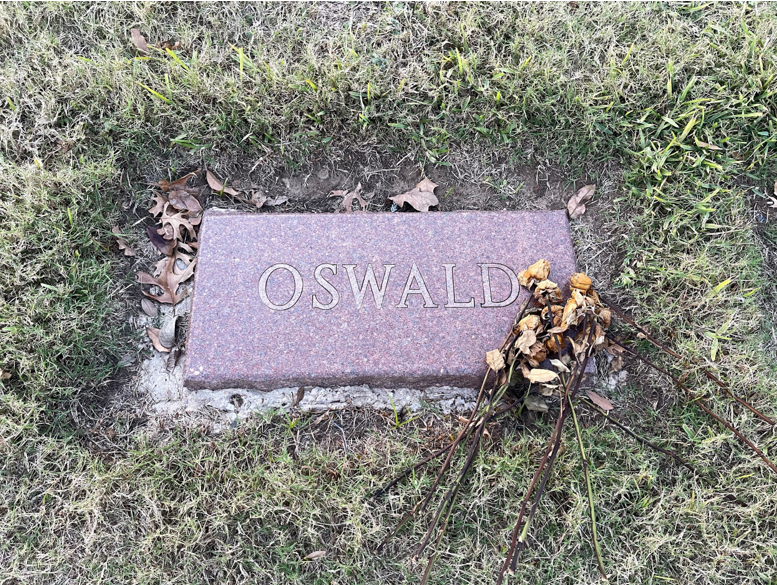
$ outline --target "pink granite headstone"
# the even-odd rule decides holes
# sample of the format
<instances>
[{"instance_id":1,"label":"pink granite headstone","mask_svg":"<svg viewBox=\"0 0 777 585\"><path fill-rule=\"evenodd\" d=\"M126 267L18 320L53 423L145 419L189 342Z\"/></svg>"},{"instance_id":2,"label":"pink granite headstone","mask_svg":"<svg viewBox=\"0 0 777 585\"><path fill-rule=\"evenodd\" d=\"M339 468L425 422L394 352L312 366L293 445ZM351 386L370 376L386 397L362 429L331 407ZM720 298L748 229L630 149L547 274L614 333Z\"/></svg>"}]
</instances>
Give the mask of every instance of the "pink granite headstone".
<instances>
[{"instance_id":1,"label":"pink granite headstone","mask_svg":"<svg viewBox=\"0 0 777 585\"><path fill-rule=\"evenodd\" d=\"M189 389L253 388L263 390L307 385L328 386L367 384L380 387L478 386L486 369L485 353L501 345L527 292L520 292L516 274L543 257L552 265L551 279L564 284L575 270L575 256L564 211L501 212L304 214L254 214L208 211L203 220L184 370L185 384Z\"/></svg>"}]
</instances>

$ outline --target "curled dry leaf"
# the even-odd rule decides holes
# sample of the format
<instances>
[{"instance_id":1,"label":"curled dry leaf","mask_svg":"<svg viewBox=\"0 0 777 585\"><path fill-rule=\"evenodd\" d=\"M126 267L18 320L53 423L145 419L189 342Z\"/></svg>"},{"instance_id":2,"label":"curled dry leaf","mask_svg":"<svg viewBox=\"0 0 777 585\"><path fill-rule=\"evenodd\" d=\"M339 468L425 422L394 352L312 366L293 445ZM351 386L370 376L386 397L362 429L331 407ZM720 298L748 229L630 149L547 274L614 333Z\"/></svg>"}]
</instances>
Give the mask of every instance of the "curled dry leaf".
<instances>
[{"instance_id":1,"label":"curled dry leaf","mask_svg":"<svg viewBox=\"0 0 777 585\"><path fill-rule=\"evenodd\" d=\"M223 183L215 177L215 176L209 169L206 173L206 179L209 186L215 191L221 193L225 193L232 196L238 196L239 192L234 189L230 187L225 187Z\"/></svg>"},{"instance_id":2,"label":"curled dry leaf","mask_svg":"<svg viewBox=\"0 0 777 585\"><path fill-rule=\"evenodd\" d=\"M160 220L163 227L156 232L159 234L165 236L166 239L184 239L184 229L193 240L196 236L193 225L197 224L199 218L192 218L182 212L170 214L166 211L162 216Z\"/></svg>"},{"instance_id":3,"label":"curled dry leaf","mask_svg":"<svg viewBox=\"0 0 777 585\"><path fill-rule=\"evenodd\" d=\"M146 296L155 300L160 303L172 304L176 304L185 297L185 292L179 295L177 292L179 285L189 279L193 274L196 263L196 259L192 260L188 267L180 273L175 273L175 258L171 256L166 258L166 263L158 278L156 278L145 272L138 272L138 283L158 286L162 291L161 295L154 295L147 291L143 291Z\"/></svg>"},{"instance_id":4,"label":"curled dry leaf","mask_svg":"<svg viewBox=\"0 0 777 585\"><path fill-rule=\"evenodd\" d=\"M570 371L569 369L561 360L557 359L551 359L550 361L560 372L569 373Z\"/></svg>"},{"instance_id":5,"label":"curled dry leaf","mask_svg":"<svg viewBox=\"0 0 777 585\"><path fill-rule=\"evenodd\" d=\"M194 213L198 213L202 211L202 206L194 194L199 192L194 189L186 189L184 190L177 190L170 193L168 201L173 207L183 212Z\"/></svg>"},{"instance_id":6,"label":"curled dry leaf","mask_svg":"<svg viewBox=\"0 0 777 585\"><path fill-rule=\"evenodd\" d=\"M400 208L406 203L415 209L420 212L428 212L430 207L439 205L439 201L434 194L434 190L438 185L427 178L425 178L417 184L415 188L410 191L388 198Z\"/></svg>"},{"instance_id":7,"label":"curled dry leaf","mask_svg":"<svg viewBox=\"0 0 777 585\"><path fill-rule=\"evenodd\" d=\"M145 38L138 29L132 28L130 32L132 40L136 47L138 51L142 54L147 55L149 52L149 48Z\"/></svg>"},{"instance_id":8,"label":"curled dry leaf","mask_svg":"<svg viewBox=\"0 0 777 585\"><path fill-rule=\"evenodd\" d=\"M609 400L598 394L590 390L586 390L586 393L589 399L600 408L605 411L609 411L614 408L612 404Z\"/></svg>"},{"instance_id":9,"label":"curled dry leaf","mask_svg":"<svg viewBox=\"0 0 777 585\"><path fill-rule=\"evenodd\" d=\"M133 248L130 247L124 239L120 237L120 229L116 226L112 226L112 233L116 236L116 240L120 251L123 251L125 256L136 256L136 253Z\"/></svg>"},{"instance_id":10,"label":"curled dry leaf","mask_svg":"<svg viewBox=\"0 0 777 585\"><path fill-rule=\"evenodd\" d=\"M584 292L589 290L591 288L592 282L590 277L583 273L573 273L570 278L570 284L572 288L577 289Z\"/></svg>"},{"instance_id":11,"label":"curled dry leaf","mask_svg":"<svg viewBox=\"0 0 777 585\"><path fill-rule=\"evenodd\" d=\"M541 259L528 267L528 268L519 275L519 281L521 285L528 288L531 285L532 281L542 281L547 279L550 273L550 265L548 261L544 259Z\"/></svg>"},{"instance_id":12,"label":"curled dry leaf","mask_svg":"<svg viewBox=\"0 0 777 585\"><path fill-rule=\"evenodd\" d=\"M157 193L154 196L154 205L148 210L151 215L155 217L163 213L168 203L168 200L163 194Z\"/></svg>"},{"instance_id":13,"label":"curled dry leaf","mask_svg":"<svg viewBox=\"0 0 777 585\"><path fill-rule=\"evenodd\" d=\"M153 227L147 225L147 233L153 245L164 255L169 256L173 253L176 247L176 242L174 241L164 239Z\"/></svg>"},{"instance_id":14,"label":"curled dry leaf","mask_svg":"<svg viewBox=\"0 0 777 585\"><path fill-rule=\"evenodd\" d=\"M164 347L171 348L175 345L175 332L177 316L169 314L159 332L159 341Z\"/></svg>"},{"instance_id":15,"label":"curled dry leaf","mask_svg":"<svg viewBox=\"0 0 777 585\"><path fill-rule=\"evenodd\" d=\"M535 331L532 328L522 332L516 341L514 347L524 354L529 354L531 350L531 347L535 344L537 340Z\"/></svg>"},{"instance_id":16,"label":"curled dry leaf","mask_svg":"<svg viewBox=\"0 0 777 585\"><path fill-rule=\"evenodd\" d=\"M310 553L303 558L306 560L314 560L322 557L326 555L327 551L323 550L319 550Z\"/></svg>"},{"instance_id":17,"label":"curled dry leaf","mask_svg":"<svg viewBox=\"0 0 777 585\"><path fill-rule=\"evenodd\" d=\"M197 169L171 182L163 179L156 184L163 192L167 192L186 188L186 184L190 178L194 177L199 173L200 169Z\"/></svg>"},{"instance_id":18,"label":"curled dry leaf","mask_svg":"<svg viewBox=\"0 0 777 585\"><path fill-rule=\"evenodd\" d=\"M360 182L353 190L335 190L330 193L329 197L344 197L338 209L343 209L346 213L350 213L352 210L352 206L354 199L358 201L362 211L366 210L367 203L361 195L362 186Z\"/></svg>"},{"instance_id":19,"label":"curled dry leaf","mask_svg":"<svg viewBox=\"0 0 777 585\"><path fill-rule=\"evenodd\" d=\"M577 219L583 215L586 210L585 203L591 199L596 189L596 184L588 185L581 188L568 202L567 207L570 219Z\"/></svg>"},{"instance_id":20,"label":"curled dry leaf","mask_svg":"<svg viewBox=\"0 0 777 585\"><path fill-rule=\"evenodd\" d=\"M530 382L535 383L543 383L550 382L558 378L558 374L550 370L535 368L528 371L525 376Z\"/></svg>"},{"instance_id":21,"label":"curled dry leaf","mask_svg":"<svg viewBox=\"0 0 777 585\"><path fill-rule=\"evenodd\" d=\"M152 344L157 351L165 353L169 353L170 349L165 347L160 341L159 337L160 333L160 329L149 327L146 330L148 336L152 343Z\"/></svg>"},{"instance_id":22,"label":"curled dry leaf","mask_svg":"<svg viewBox=\"0 0 777 585\"><path fill-rule=\"evenodd\" d=\"M497 372L503 369L505 365L504 359L501 352L497 349L490 351L486 353L486 361L488 365L493 371Z\"/></svg>"}]
</instances>

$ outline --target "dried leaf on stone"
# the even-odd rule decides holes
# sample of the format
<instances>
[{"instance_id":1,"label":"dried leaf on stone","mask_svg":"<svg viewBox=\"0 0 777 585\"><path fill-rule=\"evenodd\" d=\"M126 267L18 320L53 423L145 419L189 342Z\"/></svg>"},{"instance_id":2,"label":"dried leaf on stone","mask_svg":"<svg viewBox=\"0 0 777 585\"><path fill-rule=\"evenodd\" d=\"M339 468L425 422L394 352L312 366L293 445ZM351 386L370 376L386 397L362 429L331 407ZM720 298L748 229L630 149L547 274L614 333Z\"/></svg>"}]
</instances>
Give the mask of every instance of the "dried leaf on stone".
<instances>
[{"instance_id":1,"label":"dried leaf on stone","mask_svg":"<svg viewBox=\"0 0 777 585\"><path fill-rule=\"evenodd\" d=\"M541 259L528 267L528 268L519 275L519 281L521 285L528 288L530 285L533 279L537 281L542 281L547 279L550 273L550 264L546 259Z\"/></svg>"},{"instance_id":2,"label":"dried leaf on stone","mask_svg":"<svg viewBox=\"0 0 777 585\"><path fill-rule=\"evenodd\" d=\"M169 353L170 349L166 347L161 343L159 338L160 330L156 328L148 327L146 330L148 336L152 343L152 344L157 351L165 353Z\"/></svg>"},{"instance_id":3,"label":"dried leaf on stone","mask_svg":"<svg viewBox=\"0 0 777 585\"><path fill-rule=\"evenodd\" d=\"M362 211L366 209L367 203L361 195L362 185L360 183L352 190L335 190L330 193L329 197L343 197L339 209L343 209L346 213L350 213L352 210L352 205L355 198L361 207Z\"/></svg>"},{"instance_id":4,"label":"dried leaf on stone","mask_svg":"<svg viewBox=\"0 0 777 585\"><path fill-rule=\"evenodd\" d=\"M176 246L176 242L171 240L167 240L157 233L157 230L150 226L147 226L147 233L153 245L163 254L167 256L171 255L174 251Z\"/></svg>"},{"instance_id":5,"label":"dried leaf on stone","mask_svg":"<svg viewBox=\"0 0 777 585\"><path fill-rule=\"evenodd\" d=\"M175 180L170 182L164 179L160 180L157 185L163 192L167 192L175 190L185 189L187 183L189 179L195 176L199 173L200 169L195 169L197 170L191 172L186 175Z\"/></svg>"},{"instance_id":6,"label":"dried leaf on stone","mask_svg":"<svg viewBox=\"0 0 777 585\"><path fill-rule=\"evenodd\" d=\"M143 311L146 315L150 317L154 317L158 314L158 310L157 306L153 301L148 298L141 299L141 307Z\"/></svg>"},{"instance_id":7,"label":"dried leaf on stone","mask_svg":"<svg viewBox=\"0 0 777 585\"><path fill-rule=\"evenodd\" d=\"M426 178L417 184L415 188L407 192L388 198L400 208L406 203L415 209L420 212L428 212L430 207L439 205L439 201L434 194L434 190L438 185Z\"/></svg>"},{"instance_id":8,"label":"dried leaf on stone","mask_svg":"<svg viewBox=\"0 0 777 585\"><path fill-rule=\"evenodd\" d=\"M486 353L486 361L488 365L493 371L497 372L501 370L505 367L505 363L501 351L497 349L490 351Z\"/></svg>"},{"instance_id":9,"label":"dried leaf on stone","mask_svg":"<svg viewBox=\"0 0 777 585\"><path fill-rule=\"evenodd\" d=\"M558 378L558 374L550 370L542 369L538 368L534 368L529 371L526 377L530 382L535 383L543 383L552 381Z\"/></svg>"},{"instance_id":10,"label":"dried leaf on stone","mask_svg":"<svg viewBox=\"0 0 777 585\"><path fill-rule=\"evenodd\" d=\"M612 404L609 400L598 394L590 390L586 390L586 393L589 399L600 408L605 411L609 411L614 408Z\"/></svg>"},{"instance_id":11,"label":"dried leaf on stone","mask_svg":"<svg viewBox=\"0 0 777 585\"><path fill-rule=\"evenodd\" d=\"M124 239L120 237L121 232L117 226L112 226L112 232L115 236L120 251L123 251L125 256L136 256L136 253L132 247L130 247Z\"/></svg>"},{"instance_id":12,"label":"dried leaf on stone","mask_svg":"<svg viewBox=\"0 0 777 585\"><path fill-rule=\"evenodd\" d=\"M581 188L568 202L567 207L570 219L577 219L583 215L586 210L585 203L591 199L596 189L596 184L591 185L587 185Z\"/></svg>"},{"instance_id":13,"label":"dried leaf on stone","mask_svg":"<svg viewBox=\"0 0 777 585\"><path fill-rule=\"evenodd\" d=\"M522 353L526 354L530 353L531 347L537 342L535 330L529 329L522 332L516 341L514 347Z\"/></svg>"},{"instance_id":14,"label":"dried leaf on stone","mask_svg":"<svg viewBox=\"0 0 777 585\"><path fill-rule=\"evenodd\" d=\"M149 49L146 40L139 30L133 27L130 32L132 40L139 52L145 55L148 55Z\"/></svg>"},{"instance_id":15,"label":"dried leaf on stone","mask_svg":"<svg viewBox=\"0 0 777 585\"><path fill-rule=\"evenodd\" d=\"M305 560L314 560L322 557L326 555L327 551L323 550L320 550L312 552L304 557Z\"/></svg>"},{"instance_id":16,"label":"dried leaf on stone","mask_svg":"<svg viewBox=\"0 0 777 585\"><path fill-rule=\"evenodd\" d=\"M215 176L209 169L206 173L206 178L207 182L211 189L220 193L225 193L234 196L238 196L239 192L234 189L230 187L225 187L223 183L215 177Z\"/></svg>"}]
</instances>

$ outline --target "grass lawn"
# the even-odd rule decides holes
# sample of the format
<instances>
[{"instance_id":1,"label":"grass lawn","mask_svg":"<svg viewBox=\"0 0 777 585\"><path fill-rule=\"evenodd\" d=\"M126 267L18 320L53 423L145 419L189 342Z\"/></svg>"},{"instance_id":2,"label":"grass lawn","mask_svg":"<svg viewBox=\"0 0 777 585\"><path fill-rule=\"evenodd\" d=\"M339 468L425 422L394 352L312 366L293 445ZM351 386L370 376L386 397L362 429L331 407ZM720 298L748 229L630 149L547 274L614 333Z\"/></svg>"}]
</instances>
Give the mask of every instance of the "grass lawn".
<instances>
[{"instance_id":1,"label":"grass lawn","mask_svg":"<svg viewBox=\"0 0 777 585\"><path fill-rule=\"evenodd\" d=\"M133 230L127 208L148 206L146 183L203 164L228 170L243 159L291 172L306 168L315 156L337 160L345 151L380 152L442 173L476 152L494 168L552 168L573 185L584 179L607 187L588 213L599 219L573 225L581 267L677 351L706 365L768 414L777 415L776 304L777 211L767 206L777 174L777 4L596 4L567 2L548 4L319 4L5 3L0 6L0 366L10 377L0 381L0 583L415 583L423 567L409 559L427 525L413 523L379 556L373 551L432 479L420 474L376 504L366 497L459 426L432 413L398 429L375 413L333 415L351 434L348 453L337 440L339 433L320 417L256 419L220 436L183 428L151 436L134 430L144 421L106 401L122 374L118 361L140 341L127 322L128 307L137 312L132 273L113 245L111 225ZM645 435L681 453L700 468L720 471L717 489L595 419L585 420L605 566L616 583L777 583L777 477L661 379L635 366L629 386L612 396L623 418ZM553 423L548 417L523 430L514 420L500 426L480 457L443 543L431 583L493 583L523 496ZM596 580L582 470L571 430L514 583L581 583ZM692 366L686 378L769 455L777 458L777 438L771 428L726 401ZM504 207L532 206L524 192L493 174L480 178ZM179 40L181 48L137 56L128 31L135 26L151 43ZM303 560L314 550L327 550L323 559ZM730 504L722 495L730 491L745 505Z\"/></svg>"}]
</instances>

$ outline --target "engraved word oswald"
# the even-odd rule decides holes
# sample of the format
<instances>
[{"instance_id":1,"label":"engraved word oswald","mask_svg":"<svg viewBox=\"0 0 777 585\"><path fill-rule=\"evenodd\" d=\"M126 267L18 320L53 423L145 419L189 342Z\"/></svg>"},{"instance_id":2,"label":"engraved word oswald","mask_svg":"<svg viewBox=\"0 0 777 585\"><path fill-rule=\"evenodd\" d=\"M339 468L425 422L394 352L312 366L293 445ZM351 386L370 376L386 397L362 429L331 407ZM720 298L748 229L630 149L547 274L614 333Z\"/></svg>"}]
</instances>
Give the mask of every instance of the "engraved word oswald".
<instances>
[{"instance_id":1,"label":"engraved word oswald","mask_svg":"<svg viewBox=\"0 0 777 585\"><path fill-rule=\"evenodd\" d=\"M345 273L353 301L359 310L367 304L366 298L368 290L376 308L381 309L385 307L408 308L408 299L415 294L424 308L439 308L443 299L433 299L424 276L415 263L408 271L394 271L396 264L383 264L382 277L377 278L372 264L368 264L364 276L359 280L357 264L333 264L325 263L319 265L313 270L312 277L316 284L310 298L312 309L333 310L341 301L341 292L332 281L332 277ZM455 278L456 264L441 264L435 274L428 273L426 278L445 280L445 298L441 308L495 308L506 307L515 302L519 295L520 288L516 274L509 266L497 263L478 263L482 297L482 301L472 296L465 300L457 296ZM260 277L258 285L259 298L264 305L274 311L288 310L298 304L306 288L306 284L300 271L290 264L276 263L267 268ZM275 272L290 275L293 281L293 291L289 297L271 299L268 293L268 281ZM492 285L492 276L495 272L503 274L502 279L509 281L509 291L503 299L495 300ZM394 282L404 283L401 294L392 299L386 298L392 276Z\"/></svg>"}]
</instances>

